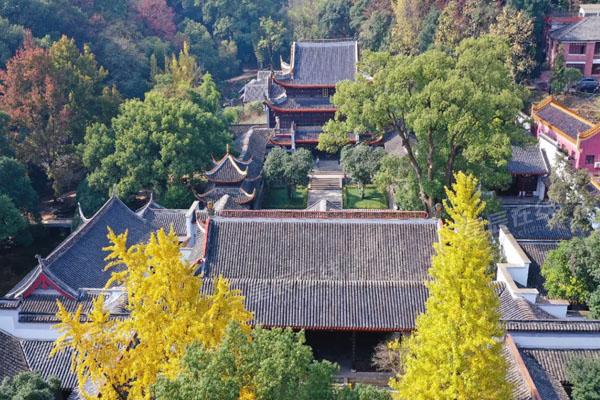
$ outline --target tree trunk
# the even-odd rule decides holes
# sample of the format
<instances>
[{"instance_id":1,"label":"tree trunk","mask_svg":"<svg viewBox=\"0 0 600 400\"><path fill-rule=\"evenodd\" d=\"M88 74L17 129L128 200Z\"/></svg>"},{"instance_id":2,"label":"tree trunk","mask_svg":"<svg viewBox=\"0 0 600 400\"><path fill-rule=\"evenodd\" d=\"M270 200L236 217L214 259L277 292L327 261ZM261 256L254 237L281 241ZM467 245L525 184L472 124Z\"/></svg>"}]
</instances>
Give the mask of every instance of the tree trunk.
<instances>
[{"instance_id":1,"label":"tree trunk","mask_svg":"<svg viewBox=\"0 0 600 400\"><path fill-rule=\"evenodd\" d=\"M289 184L287 186L287 194L288 200L290 200L292 199L293 185Z\"/></svg>"},{"instance_id":2,"label":"tree trunk","mask_svg":"<svg viewBox=\"0 0 600 400\"><path fill-rule=\"evenodd\" d=\"M365 191L364 185L363 183L359 183L359 187L361 200L364 199Z\"/></svg>"}]
</instances>

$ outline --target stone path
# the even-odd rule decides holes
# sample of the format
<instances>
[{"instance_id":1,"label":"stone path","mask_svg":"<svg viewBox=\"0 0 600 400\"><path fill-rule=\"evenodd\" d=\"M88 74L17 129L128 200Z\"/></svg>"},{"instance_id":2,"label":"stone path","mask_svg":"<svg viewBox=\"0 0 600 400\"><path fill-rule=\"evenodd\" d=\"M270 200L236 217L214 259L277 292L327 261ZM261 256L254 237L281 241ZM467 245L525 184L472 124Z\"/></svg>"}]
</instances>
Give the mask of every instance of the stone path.
<instances>
[{"instance_id":1,"label":"stone path","mask_svg":"<svg viewBox=\"0 0 600 400\"><path fill-rule=\"evenodd\" d=\"M319 161L309 176L308 197L307 203L308 209L321 209L324 207L327 209L343 209L342 184L344 175L339 166L339 163L335 160L328 160L326 161Z\"/></svg>"}]
</instances>

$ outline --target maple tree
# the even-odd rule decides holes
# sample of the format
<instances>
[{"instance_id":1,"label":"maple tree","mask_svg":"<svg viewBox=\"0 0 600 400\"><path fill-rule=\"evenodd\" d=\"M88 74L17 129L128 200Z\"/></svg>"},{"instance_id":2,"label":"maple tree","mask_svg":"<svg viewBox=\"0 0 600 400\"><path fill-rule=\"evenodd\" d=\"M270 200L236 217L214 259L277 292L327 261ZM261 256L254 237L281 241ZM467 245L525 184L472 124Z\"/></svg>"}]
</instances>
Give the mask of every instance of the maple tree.
<instances>
[{"instance_id":1,"label":"maple tree","mask_svg":"<svg viewBox=\"0 0 600 400\"><path fill-rule=\"evenodd\" d=\"M167 4L166 0L138 0L135 4L139 17L141 18L152 32L163 38L170 39L175 35L177 29L174 20L174 11Z\"/></svg>"},{"instance_id":2,"label":"maple tree","mask_svg":"<svg viewBox=\"0 0 600 400\"><path fill-rule=\"evenodd\" d=\"M493 259L489 235L485 230L485 221L479 218L485 207L477 187L479 182L472 176L460 172L454 175L456 183L452 186L452 190L446 189L447 199L444 203L449 218L440 230L440 241L435 246L436 253L429 272L433 280L427 283L429 294L426 304L426 311L417 318L415 332L408 340L404 375L391 382L391 386L397 390L396 399L431 400L442 399L470 399L495 400L511 398L511 389L506 380L507 366L502 354L502 344L500 340L503 334L499 318L499 300L492 286L492 278L486 271Z\"/></svg>"},{"instance_id":3,"label":"maple tree","mask_svg":"<svg viewBox=\"0 0 600 400\"><path fill-rule=\"evenodd\" d=\"M118 235L110 230L108 236L111 243L105 250L109 252L106 269L112 271L112 276L106 284L105 289L121 285L127 295L127 310L130 316L125 319L113 319L105 306L105 295L98 296L87 318L88 322L81 322L82 312L81 306L73 313L69 313L60 303L57 316L61 322L56 326L61 335L57 340L52 355L69 348L73 350L72 366L78 378L80 392L88 398L92 397L86 384L92 382L95 390L105 399L109 400L126 398L151 399L151 389L160 375L169 378L175 378L181 370L183 357L189 344L198 343L207 348L213 348L220 343L230 322L237 322L245 331L249 330L247 323L253 315L244 309L244 299L239 291L230 289L227 280L220 278L214 280L214 291L210 294L202 294L203 279L195 275L196 266L182 260L176 234L172 231L168 234L161 230L151 235L148 242L127 247L127 232Z\"/></svg>"}]
</instances>

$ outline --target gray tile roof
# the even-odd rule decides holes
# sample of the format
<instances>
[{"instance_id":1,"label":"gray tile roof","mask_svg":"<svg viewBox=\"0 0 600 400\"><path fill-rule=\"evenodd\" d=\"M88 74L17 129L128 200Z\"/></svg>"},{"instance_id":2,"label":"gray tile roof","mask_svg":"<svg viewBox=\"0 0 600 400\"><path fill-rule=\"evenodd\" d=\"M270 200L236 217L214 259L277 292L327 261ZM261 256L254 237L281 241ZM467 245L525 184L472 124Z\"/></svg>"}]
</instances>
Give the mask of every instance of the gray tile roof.
<instances>
[{"instance_id":1,"label":"gray tile roof","mask_svg":"<svg viewBox=\"0 0 600 400\"><path fill-rule=\"evenodd\" d=\"M531 395L531 391L524 378L520 370L517 360L506 343L503 345L503 355L507 362L508 371L507 372L507 381L512 385L513 391L513 395L512 400L534 400Z\"/></svg>"},{"instance_id":2,"label":"gray tile roof","mask_svg":"<svg viewBox=\"0 0 600 400\"><path fill-rule=\"evenodd\" d=\"M544 241L550 240L554 241L559 240L566 240L573 237L572 233L567 225L560 226L554 229L549 229L548 222L555 212L556 206L547 203L545 204L537 204L510 206L506 205L502 208L506 213L507 218L506 223L507 227L516 239L526 239Z\"/></svg>"},{"instance_id":3,"label":"gray tile roof","mask_svg":"<svg viewBox=\"0 0 600 400\"><path fill-rule=\"evenodd\" d=\"M538 116L547 122L556 127L572 138L576 140L579 134L587 130L593 126L591 123L587 123L579 119L564 109L553 102L550 102L543 107L535 112Z\"/></svg>"},{"instance_id":4,"label":"gray tile roof","mask_svg":"<svg viewBox=\"0 0 600 400\"><path fill-rule=\"evenodd\" d=\"M537 306L522 298L513 298L509 291L506 288L504 284L496 281L497 293L499 292L500 300L500 312L503 320L507 321L512 320L520 321L543 320L553 320L555 318Z\"/></svg>"},{"instance_id":5,"label":"gray tile roof","mask_svg":"<svg viewBox=\"0 0 600 400\"><path fill-rule=\"evenodd\" d=\"M162 228L168 233L172 227L178 236L187 236L186 217L187 209L171 209L148 207L140 215L145 219L158 228Z\"/></svg>"},{"instance_id":6,"label":"gray tile roof","mask_svg":"<svg viewBox=\"0 0 600 400\"><path fill-rule=\"evenodd\" d=\"M508 164L508 169L511 174L516 175L545 175L549 173L549 171L542 151L537 144L532 145L512 146L512 157Z\"/></svg>"},{"instance_id":7,"label":"gray tile roof","mask_svg":"<svg viewBox=\"0 0 600 400\"><path fill-rule=\"evenodd\" d=\"M240 183L247 177L248 171L248 166L249 162L235 158L232 154L227 153L218 161L214 161L214 166L211 170L204 172L210 182L223 183Z\"/></svg>"},{"instance_id":8,"label":"gray tile roof","mask_svg":"<svg viewBox=\"0 0 600 400\"><path fill-rule=\"evenodd\" d=\"M427 271L433 251L432 245L437 239L437 223L431 220L411 221L377 220L308 220L292 218L284 219L263 219L225 218L215 217L210 227L209 245L206 266L210 274L214 276L221 274L229 278L252 278L324 280L408 280L421 281L427 278Z\"/></svg>"},{"instance_id":9,"label":"gray tile roof","mask_svg":"<svg viewBox=\"0 0 600 400\"><path fill-rule=\"evenodd\" d=\"M519 353L536 388L539 394L543 400L570 400L560 381L551 373L538 363L536 359L526 354L523 350L519 349Z\"/></svg>"},{"instance_id":10,"label":"gray tile roof","mask_svg":"<svg viewBox=\"0 0 600 400\"><path fill-rule=\"evenodd\" d=\"M0 330L0 382L5 377L10 377L22 372L29 370L22 348L18 339Z\"/></svg>"},{"instance_id":11,"label":"gray tile roof","mask_svg":"<svg viewBox=\"0 0 600 400\"><path fill-rule=\"evenodd\" d=\"M69 349L52 357L49 356L54 344L52 341L23 340L21 343L24 354L31 371L38 372L45 380L51 377L55 377L60 380L62 389L74 389L77 385L77 377L70 371L72 353Z\"/></svg>"},{"instance_id":12,"label":"gray tile roof","mask_svg":"<svg viewBox=\"0 0 600 400\"><path fill-rule=\"evenodd\" d=\"M294 53L293 66L293 78L289 82L296 84L316 85L320 84L327 85L334 85L343 80L352 80L355 78L358 54L357 41L319 41L313 42L307 41L305 42L295 42L292 49Z\"/></svg>"},{"instance_id":13,"label":"gray tile roof","mask_svg":"<svg viewBox=\"0 0 600 400\"><path fill-rule=\"evenodd\" d=\"M596 333L600 332L600 321L594 320L561 320L555 319L553 320L548 320L510 321L506 321L506 328L508 331L523 332L592 332Z\"/></svg>"},{"instance_id":14,"label":"gray tile roof","mask_svg":"<svg viewBox=\"0 0 600 400\"><path fill-rule=\"evenodd\" d=\"M600 349L522 349L521 352L526 355L534 359L541 365L543 369L547 371L555 377L559 381L564 384L568 381L566 374L567 367L572 360L579 359L600 359Z\"/></svg>"},{"instance_id":15,"label":"gray tile roof","mask_svg":"<svg viewBox=\"0 0 600 400\"><path fill-rule=\"evenodd\" d=\"M562 42L594 41L600 41L600 17L594 16L583 18L581 21L564 27L555 31L551 32L551 37Z\"/></svg>"},{"instance_id":16,"label":"gray tile roof","mask_svg":"<svg viewBox=\"0 0 600 400\"><path fill-rule=\"evenodd\" d=\"M392 331L413 330L417 315L424 311L428 291L423 283L398 281L375 281L365 280L357 281L262 279L231 279L231 286L242 291L246 299L246 308L254 313L254 324L271 327L293 327L309 329ZM207 280L205 290L211 291L212 281Z\"/></svg>"},{"instance_id":17,"label":"gray tile roof","mask_svg":"<svg viewBox=\"0 0 600 400\"><path fill-rule=\"evenodd\" d=\"M548 241L544 242L536 241L519 241L518 243L524 251L531 262L530 264L528 278L528 287L534 287L544 296L547 292L544 286L544 279L541 273L541 267L543 264L548 253L553 250L558 246L558 241Z\"/></svg>"},{"instance_id":18,"label":"gray tile roof","mask_svg":"<svg viewBox=\"0 0 600 400\"><path fill-rule=\"evenodd\" d=\"M329 97L289 97L289 96L278 102L273 102L272 105L281 108L294 110L295 109L313 109L317 110L321 109L328 110L336 108L330 101Z\"/></svg>"},{"instance_id":19,"label":"gray tile roof","mask_svg":"<svg viewBox=\"0 0 600 400\"><path fill-rule=\"evenodd\" d=\"M111 276L111 271L104 271L106 252L102 249L110 244L107 237L108 227L118 234L128 231L128 245L139 243L148 239L151 232L158 228L137 215L116 197L112 197L88 222L82 225L52 252L49 256L44 259L44 269L68 287L76 290L80 288L102 288Z\"/></svg>"}]
</instances>

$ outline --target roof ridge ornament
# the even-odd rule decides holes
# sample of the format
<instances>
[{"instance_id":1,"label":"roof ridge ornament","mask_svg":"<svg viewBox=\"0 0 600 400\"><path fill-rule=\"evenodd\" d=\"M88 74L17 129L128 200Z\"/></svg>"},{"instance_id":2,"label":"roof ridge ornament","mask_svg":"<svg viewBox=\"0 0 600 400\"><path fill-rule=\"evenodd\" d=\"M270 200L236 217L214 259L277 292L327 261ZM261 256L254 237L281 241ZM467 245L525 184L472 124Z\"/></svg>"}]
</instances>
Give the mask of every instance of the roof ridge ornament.
<instances>
[{"instance_id":1,"label":"roof ridge ornament","mask_svg":"<svg viewBox=\"0 0 600 400\"><path fill-rule=\"evenodd\" d=\"M78 213L79 217L84 224L90 221L90 218L87 218L84 213L82 209L81 204L80 202L77 202Z\"/></svg>"}]
</instances>

